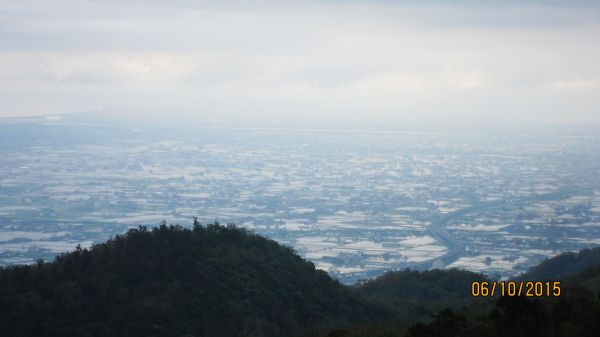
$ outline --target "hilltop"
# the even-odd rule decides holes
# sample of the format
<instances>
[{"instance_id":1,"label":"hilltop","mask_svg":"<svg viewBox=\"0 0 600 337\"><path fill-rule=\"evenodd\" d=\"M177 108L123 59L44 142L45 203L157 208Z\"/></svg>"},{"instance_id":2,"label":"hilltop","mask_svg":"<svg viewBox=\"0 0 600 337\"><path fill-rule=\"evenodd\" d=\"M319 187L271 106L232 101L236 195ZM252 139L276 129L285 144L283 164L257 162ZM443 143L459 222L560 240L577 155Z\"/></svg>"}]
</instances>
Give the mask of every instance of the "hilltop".
<instances>
[{"instance_id":1,"label":"hilltop","mask_svg":"<svg viewBox=\"0 0 600 337\"><path fill-rule=\"evenodd\" d=\"M54 262L0 269L0 331L7 336L276 336L291 336L309 328L371 319L385 316L324 272L315 269L313 264L302 259L290 249L275 242L234 227L216 225L196 226L192 229L163 225L152 230L141 227L87 250L82 249L57 257Z\"/></svg>"},{"instance_id":2,"label":"hilltop","mask_svg":"<svg viewBox=\"0 0 600 337\"><path fill-rule=\"evenodd\" d=\"M151 230L140 227L89 249L80 249L59 256L51 263L40 261L34 265L0 268L0 331L3 336L307 336L526 336L600 336L600 322L596 319L600 314L600 260L597 249L560 255L548 260L532 270L527 277L558 278L563 281L563 295L559 298L501 298L473 300L470 296L470 282L487 280L483 275L459 270L395 271L350 287L343 285L299 256L290 248L231 225L212 224L204 226L197 223L191 229L165 224Z\"/></svg>"}]
</instances>

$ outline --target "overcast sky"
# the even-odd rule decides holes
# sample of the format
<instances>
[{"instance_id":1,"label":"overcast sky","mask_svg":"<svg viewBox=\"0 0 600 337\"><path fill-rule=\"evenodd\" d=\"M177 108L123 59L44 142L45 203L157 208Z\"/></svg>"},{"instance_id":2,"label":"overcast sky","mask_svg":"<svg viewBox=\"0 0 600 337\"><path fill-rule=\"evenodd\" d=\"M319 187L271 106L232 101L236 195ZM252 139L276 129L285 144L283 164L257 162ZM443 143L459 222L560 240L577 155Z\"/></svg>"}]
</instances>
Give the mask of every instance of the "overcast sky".
<instances>
[{"instance_id":1,"label":"overcast sky","mask_svg":"<svg viewBox=\"0 0 600 337\"><path fill-rule=\"evenodd\" d=\"M421 122L434 121L577 123L600 124L600 6L593 1L288 1L96 0L1 0L0 5L0 117L62 113L95 110L154 113L183 113L194 116L240 116L245 118L331 120L362 119Z\"/></svg>"}]
</instances>

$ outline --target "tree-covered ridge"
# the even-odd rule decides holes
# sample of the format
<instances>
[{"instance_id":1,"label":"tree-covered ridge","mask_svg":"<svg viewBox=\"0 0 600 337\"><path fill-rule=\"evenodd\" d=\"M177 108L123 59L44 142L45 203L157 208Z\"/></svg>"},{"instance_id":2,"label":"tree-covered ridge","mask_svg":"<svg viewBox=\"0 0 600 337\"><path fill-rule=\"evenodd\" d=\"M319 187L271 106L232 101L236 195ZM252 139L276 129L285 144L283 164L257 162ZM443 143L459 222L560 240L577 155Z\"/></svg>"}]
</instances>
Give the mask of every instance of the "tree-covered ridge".
<instances>
[{"instance_id":1,"label":"tree-covered ridge","mask_svg":"<svg viewBox=\"0 0 600 337\"><path fill-rule=\"evenodd\" d=\"M531 269L526 273L520 276L518 279L523 280L549 280L553 281L557 280L561 280L567 277L572 276L589 268L600 265L600 247L587 249L578 252L569 252L560 254L552 258L546 260Z\"/></svg>"},{"instance_id":2,"label":"tree-covered ridge","mask_svg":"<svg viewBox=\"0 0 600 337\"><path fill-rule=\"evenodd\" d=\"M313 336L322 337L393 337L397 336L414 337L502 337L596 337L600 335L600 261L597 261L596 266L563 280L561 296L552 298L544 297L538 298L522 297L501 297L482 302L473 302L460 310L444 309L433 315L431 320L414 323L408 327L403 324L364 324L357 327L343 327Z\"/></svg>"},{"instance_id":3,"label":"tree-covered ridge","mask_svg":"<svg viewBox=\"0 0 600 337\"><path fill-rule=\"evenodd\" d=\"M456 269L444 270L414 271L408 269L401 271L391 271L375 279L369 280L355 287L358 293L373 302L380 303L390 308L398 319L403 319L407 321L413 321L428 319L440 310L447 308L459 309L472 301L471 290L471 282L476 281L483 281L487 279L481 274Z\"/></svg>"},{"instance_id":4,"label":"tree-covered ridge","mask_svg":"<svg viewBox=\"0 0 600 337\"><path fill-rule=\"evenodd\" d=\"M461 270L396 271L351 287L345 287L294 253L292 249L234 226L202 225L195 223L192 229L163 225L151 230L141 226L107 242L59 256L51 263L0 268L0 336L321 336L383 337L397 336L600 336L600 257L597 249L575 254L560 255L543 263L546 272L562 268L566 262L580 267L560 270L564 276L586 264L595 266L570 277L563 277L563 291L560 298L509 298L474 300L470 298L470 282L485 280L482 275Z\"/></svg>"},{"instance_id":5,"label":"tree-covered ridge","mask_svg":"<svg viewBox=\"0 0 600 337\"><path fill-rule=\"evenodd\" d=\"M544 297L540 298L520 297L502 297L497 300L492 308L477 314L470 310L457 314L450 310L441 311L430 324L418 323L410 327L407 337L428 336L434 337L445 336L468 337L472 336L511 337L595 337L600 336L600 294L598 285L600 280L600 261L596 261L596 266L586 270L574 276L564 279L561 296L552 298Z\"/></svg>"},{"instance_id":6,"label":"tree-covered ridge","mask_svg":"<svg viewBox=\"0 0 600 337\"><path fill-rule=\"evenodd\" d=\"M375 310L348 289L294 253L291 249L233 226L207 225L196 224L193 229L163 225L152 230L141 227L87 250L83 249L57 257L54 262L0 269L0 331L2 336L293 336L311 327L367 320L384 314Z\"/></svg>"}]
</instances>

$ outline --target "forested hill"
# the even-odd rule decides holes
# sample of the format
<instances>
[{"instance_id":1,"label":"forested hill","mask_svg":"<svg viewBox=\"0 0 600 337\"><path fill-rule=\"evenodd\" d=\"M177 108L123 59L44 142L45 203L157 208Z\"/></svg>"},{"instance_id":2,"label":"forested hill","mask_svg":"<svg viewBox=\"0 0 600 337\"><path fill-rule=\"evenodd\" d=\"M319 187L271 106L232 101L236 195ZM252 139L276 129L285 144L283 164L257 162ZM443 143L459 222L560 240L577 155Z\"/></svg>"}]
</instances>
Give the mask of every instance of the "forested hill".
<instances>
[{"instance_id":1,"label":"forested hill","mask_svg":"<svg viewBox=\"0 0 600 337\"><path fill-rule=\"evenodd\" d=\"M397 320L403 319L406 323L429 319L440 310L448 308L456 310L472 302L471 285L473 281L483 281L487 280L483 275L458 269L442 270L415 271L407 269L402 271L391 271L379 277L354 286L355 291L370 301L384 305L392 311Z\"/></svg>"},{"instance_id":2,"label":"forested hill","mask_svg":"<svg viewBox=\"0 0 600 337\"><path fill-rule=\"evenodd\" d=\"M552 258L546 260L519 277L518 280L560 280L580 273L589 268L600 266L600 247L587 249L578 252L571 252L563 253Z\"/></svg>"},{"instance_id":3,"label":"forested hill","mask_svg":"<svg viewBox=\"0 0 600 337\"><path fill-rule=\"evenodd\" d=\"M600 261L596 260L595 267L588 268L579 273L562 279L561 284L561 293L559 297L502 297L497 299L492 308L477 311L470 309L457 313L448 310L444 310L437 314L432 322L426 324L420 323L414 325L410 328L406 337L440 336L470 337L474 336L511 337L596 337L600 335ZM368 333L361 336L370 336Z\"/></svg>"},{"instance_id":4,"label":"forested hill","mask_svg":"<svg viewBox=\"0 0 600 337\"><path fill-rule=\"evenodd\" d=\"M0 336L258 336L292 336L313 327L362 321L387 317L385 313L372 306L326 274L298 256L290 249L275 242L231 226L224 227L219 225L197 226L192 229L164 225L150 231L142 227L87 250L79 250L60 256L51 263L6 268L0 270Z\"/></svg>"},{"instance_id":5,"label":"forested hill","mask_svg":"<svg viewBox=\"0 0 600 337\"><path fill-rule=\"evenodd\" d=\"M463 308L443 309L433 315L431 321L422 320L407 327L406 322L374 325L361 325L357 327L343 327L313 336L318 337L395 337L399 336L410 337L557 337L600 337L600 259L586 260L595 253L588 251L583 253L584 259L593 266L573 275L561 277L561 293L559 297L508 297L480 298L472 301L462 298L463 302L467 304ZM365 295L387 303L404 303L400 308L406 308L406 302L410 303L413 312L419 310L419 305L428 310L443 303L444 299L461 299L460 289L470 282L468 273L450 270L446 271L413 272L409 271L391 273L386 276L367 282L364 289L358 290ZM565 258L563 255L547 260L546 265L562 266ZM432 290L431 293L444 294L436 301L431 302L432 298L427 288L439 288L443 289ZM404 287L412 290L415 294L405 292ZM448 286L448 281L457 283L453 286ZM422 296L422 301L414 300L417 296ZM568 261L573 261L568 253ZM406 298L399 302L397 298Z\"/></svg>"},{"instance_id":6,"label":"forested hill","mask_svg":"<svg viewBox=\"0 0 600 337\"><path fill-rule=\"evenodd\" d=\"M485 278L481 275L460 270L396 271L351 287L344 286L300 257L290 248L233 226L195 224L192 229L163 225L151 230L141 227L89 249L80 249L57 257L54 262L0 268L0 336L244 336L312 336L327 337L448 336L600 336L600 258L597 250L556 257L543 263L531 277L561 277L586 266L595 266L563 280L563 296L554 299L508 298L471 300L470 283Z\"/></svg>"}]
</instances>

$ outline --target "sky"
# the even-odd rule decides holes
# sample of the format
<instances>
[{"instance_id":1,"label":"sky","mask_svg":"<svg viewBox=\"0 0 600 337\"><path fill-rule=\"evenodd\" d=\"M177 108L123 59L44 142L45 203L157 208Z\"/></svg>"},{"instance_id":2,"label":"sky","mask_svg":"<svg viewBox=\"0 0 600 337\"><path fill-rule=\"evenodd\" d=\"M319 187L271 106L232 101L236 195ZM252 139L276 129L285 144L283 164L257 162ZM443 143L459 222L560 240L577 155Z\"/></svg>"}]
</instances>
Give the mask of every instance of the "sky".
<instances>
[{"instance_id":1,"label":"sky","mask_svg":"<svg viewBox=\"0 0 600 337\"><path fill-rule=\"evenodd\" d=\"M156 115L264 120L313 121L441 122L459 122L484 124L521 123L600 125L600 1L468 1L369 1L317 0L295 1L87 0L1 0L0 5L0 117L8 117L97 111L148 117Z\"/></svg>"}]
</instances>

